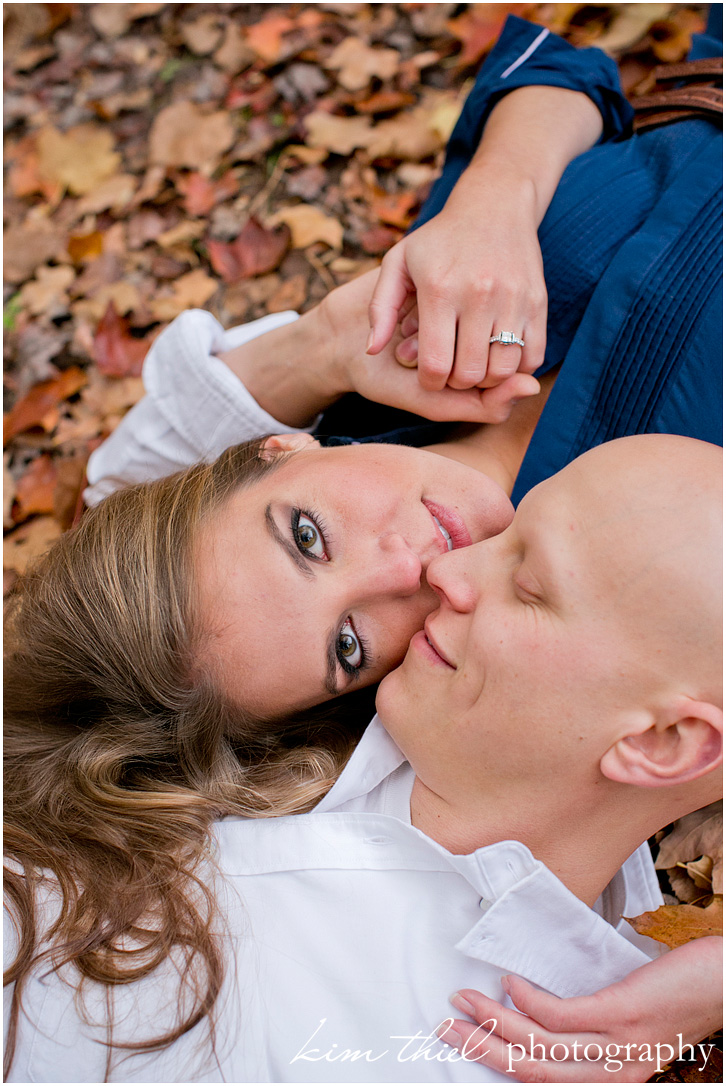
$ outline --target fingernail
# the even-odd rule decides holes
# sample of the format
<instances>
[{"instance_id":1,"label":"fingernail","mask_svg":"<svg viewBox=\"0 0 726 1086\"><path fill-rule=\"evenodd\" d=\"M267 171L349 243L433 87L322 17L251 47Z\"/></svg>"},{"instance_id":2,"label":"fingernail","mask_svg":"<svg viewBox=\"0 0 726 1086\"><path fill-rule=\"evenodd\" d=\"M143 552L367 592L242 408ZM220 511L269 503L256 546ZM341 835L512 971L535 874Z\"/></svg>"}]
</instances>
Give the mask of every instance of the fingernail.
<instances>
[{"instance_id":1,"label":"fingernail","mask_svg":"<svg viewBox=\"0 0 726 1086\"><path fill-rule=\"evenodd\" d=\"M509 974L505 976L501 977L500 982L502 988L507 995L511 995L510 986L510 981Z\"/></svg>"},{"instance_id":2,"label":"fingernail","mask_svg":"<svg viewBox=\"0 0 726 1086\"><path fill-rule=\"evenodd\" d=\"M414 360L418 355L418 338L408 339L401 343L398 352L401 356L407 360Z\"/></svg>"},{"instance_id":3,"label":"fingernail","mask_svg":"<svg viewBox=\"0 0 726 1086\"><path fill-rule=\"evenodd\" d=\"M457 992L450 997L450 1002L458 1009L464 1013L474 1017L475 1015L475 1008L461 993Z\"/></svg>"},{"instance_id":4,"label":"fingernail","mask_svg":"<svg viewBox=\"0 0 726 1086\"><path fill-rule=\"evenodd\" d=\"M450 1019L444 1021L437 1027L435 1032L439 1039L453 1047L457 1048L461 1046L463 1042L463 1038L459 1033L452 1025Z\"/></svg>"},{"instance_id":5,"label":"fingernail","mask_svg":"<svg viewBox=\"0 0 726 1086\"><path fill-rule=\"evenodd\" d=\"M375 336L374 330L372 328L367 339L366 349L366 353L369 352L373 344Z\"/></svg>"}]
</instances>

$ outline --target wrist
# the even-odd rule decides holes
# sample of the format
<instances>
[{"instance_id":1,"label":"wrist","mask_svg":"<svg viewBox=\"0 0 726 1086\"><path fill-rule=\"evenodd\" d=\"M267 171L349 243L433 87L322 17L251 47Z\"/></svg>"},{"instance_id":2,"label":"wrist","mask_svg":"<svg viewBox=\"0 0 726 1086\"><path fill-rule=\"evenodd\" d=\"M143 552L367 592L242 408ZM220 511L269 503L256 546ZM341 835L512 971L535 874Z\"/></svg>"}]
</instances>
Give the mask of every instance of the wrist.
<instances>
[{"instance_id":1,"label":"wrist","mask_svg":"<svg viewBox=\"0 0 726 1086\"><path fill-rule=\"evenodd\" d=\"M549 202L549 193L545 191L531 167L521 161L482 151L465 170L452 191L444 211L448 209L457 214L466 213L471 214L472 207L515 207L518 216L530 215L536 227L543 217Z\"/></svg>"}]
</instances>

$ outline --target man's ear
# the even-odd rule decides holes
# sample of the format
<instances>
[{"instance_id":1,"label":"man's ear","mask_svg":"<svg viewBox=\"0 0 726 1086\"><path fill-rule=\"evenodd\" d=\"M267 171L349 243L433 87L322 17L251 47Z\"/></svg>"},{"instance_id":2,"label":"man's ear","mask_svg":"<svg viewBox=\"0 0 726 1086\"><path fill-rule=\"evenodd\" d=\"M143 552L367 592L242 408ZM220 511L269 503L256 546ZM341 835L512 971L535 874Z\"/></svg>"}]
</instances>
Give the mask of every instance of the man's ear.
<instances>
[{"instance_id":1,"label":"man's ear","mask_svg":"<svg viewBox=\"0 0 726 1086\"><path fill-rule=\"evenodd\" d=\"M276 453L287 453L296 452L312 445L319 445L318 441L310 433L290 433L269 436L261 447L261 459L272 459Z\"/></svg>"},{"instance_id":2,"label":"man's ear","mask_svg":"<svg viewBox=\"0 0 726 1086\"><path fill-rule=\"evenodd\" d=\"M723 711L714 705L683 696L676 698L651 717L651 725L645 729L625 736L612 745L601 759L600 767L603 775L611 780L641 787L660 787L685 783L696 779L716 769L722 762Z\"/></svg>"}]
</instances>

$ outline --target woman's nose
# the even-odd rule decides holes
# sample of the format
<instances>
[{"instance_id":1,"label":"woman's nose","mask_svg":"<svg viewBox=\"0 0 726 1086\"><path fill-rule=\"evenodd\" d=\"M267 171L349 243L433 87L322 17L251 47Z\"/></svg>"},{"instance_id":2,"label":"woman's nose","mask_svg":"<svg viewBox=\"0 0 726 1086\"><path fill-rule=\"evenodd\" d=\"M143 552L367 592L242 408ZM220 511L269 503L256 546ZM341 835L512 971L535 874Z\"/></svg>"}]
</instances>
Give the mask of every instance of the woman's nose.
<instances>
[{"instance_id":1,"label":"woman's nose","mask_svg":"<svg viewBox=\"0 0 726 1086\"><path fill-rule=\"evenodd\" d=\"M380 538L378 542L369 567L361 571L364 591L369 595L408 596L415 594L421 587L423 571L421 560L401 535L391 533Z\"/></svg>"},{"instance_id":2,"label":"woman's nose","mask_svg":"<svg viewBox=\"0 0 726 1086\"><path fill-rule=\"evenodd\" d=\"M480 545L475 545L441 555L432 560L425 574L430 585L443 602L457 612L470 613L475 609L478 593L475 580L471 575L471 564Z\"/></svg>"}]
</instances>

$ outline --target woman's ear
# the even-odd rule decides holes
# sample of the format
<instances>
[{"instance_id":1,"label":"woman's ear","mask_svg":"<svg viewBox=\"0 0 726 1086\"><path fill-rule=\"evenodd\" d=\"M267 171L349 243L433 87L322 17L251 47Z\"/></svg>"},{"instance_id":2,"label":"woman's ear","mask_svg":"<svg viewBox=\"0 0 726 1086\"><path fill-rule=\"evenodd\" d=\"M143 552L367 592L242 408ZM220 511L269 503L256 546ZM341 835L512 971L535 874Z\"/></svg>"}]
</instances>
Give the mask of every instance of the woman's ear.
<instances>
[{"instance_id":1,"label":"woman's ear","mask_svg":"<svg viewBox=\"0 0 726 1086\"><path fill-rule=\"evenodd\" d=\"M264 442L261 448L261 459L272 459L277 452L286 453L295 452L313 445L319 446L319 442L310 433L290 433L269 436Z\"/></svg>"},{"instance_id":2,"label":"woman's ear","mask_svg":"<svg viewBox=\"0 0 726 1086\"><path fill-rule=\"evenodd\" d=\"M715 705L683 696L674 699L656 715L647 729L623 737L610 747L601 760L600 767L604 776L614 781L642 787L658 787L686 783L709 773L722 764L723 711Z\"/></svg>"}]
</instances>

